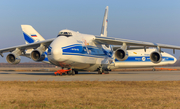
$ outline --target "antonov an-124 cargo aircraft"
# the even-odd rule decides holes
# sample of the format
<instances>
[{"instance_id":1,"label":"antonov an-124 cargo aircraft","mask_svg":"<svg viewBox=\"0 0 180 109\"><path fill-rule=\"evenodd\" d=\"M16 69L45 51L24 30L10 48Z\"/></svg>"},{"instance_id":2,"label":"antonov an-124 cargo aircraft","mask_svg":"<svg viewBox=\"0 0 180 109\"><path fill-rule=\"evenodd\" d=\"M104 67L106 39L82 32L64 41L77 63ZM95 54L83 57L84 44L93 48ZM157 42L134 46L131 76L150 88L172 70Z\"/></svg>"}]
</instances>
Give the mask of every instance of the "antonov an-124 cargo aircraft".
<instances>
[{"instance_id":1,"label":"antonov an-124 cargo aircraft","mask_svg":"<svg viewBox=\"0 0 180 109\"><path fill-rule=\"evenodd\" d=\"M28 25L21 25L25 41L26 44L7 48L0 49L0 54L3 58L3 53L10 52L6 58L7 62L11 64L19 64L21 59L20 56L25 56L37 62L44 62L59 66L62 68L70 69L68 72L69 75L77 74L79 70L98 71L99 74L106 73L113 69L125 68L140 67L151 67L163 65L172 64L176 62L176 58L169 54L162 51L161 52L161 48L172 49L174 53L176 49L180 50L180 46L175 46L163 44L147 42L131 40L124 39L118 38L107 37L108 12L108 5L105 10L102 28L100 36L85 34L70 30L66 29L60 31L56 38L45 40L32 26Z\"/></svg>"}]
</instances>

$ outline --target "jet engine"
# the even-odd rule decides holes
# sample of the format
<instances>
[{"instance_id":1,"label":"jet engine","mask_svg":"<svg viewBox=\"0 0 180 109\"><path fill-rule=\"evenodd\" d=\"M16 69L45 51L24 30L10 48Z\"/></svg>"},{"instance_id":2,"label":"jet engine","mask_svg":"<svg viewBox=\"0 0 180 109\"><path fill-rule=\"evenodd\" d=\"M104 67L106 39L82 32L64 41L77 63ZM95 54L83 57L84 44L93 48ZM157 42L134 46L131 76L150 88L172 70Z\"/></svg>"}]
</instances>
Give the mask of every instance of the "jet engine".
<instances>
[{"instance_id":1,"label":"jet engine","mask_svg":"<svg viewBox=\"0 0 180 109\"><path fill-rule=\"evenodd\" d=\"M32 60L39 62L39 61L43 61L45 58L45 53L44 55L45 47L43 45L39 47L31 52L31 56L30 54Z\"/></svg>"},{"instance_id":2,"label":"jet engine","mask_svg":"<svg viewBox=\"0 0 180 109\"><path fill-rule=\"evenodd\" d=\"M158 63L162 61L162 56L160 52L155 51L151 53L150 56L150 60L154 63Z\"/></svg>"},{"instance_id":3,"label":"jet engine","mask_svg":"<svg viewBox=\"0 0 180 109\"><path fill-rule=\"evenodd\" d=\"M16 64L20 63L21 59L20 56L19 56L15 54L11 53L7 55L6 60L8 63L12 64Z\"/></svg>"},{"instance_id":4,"label":"jet engine","mask_svg":"<svg viewBox=\"0 0 180 109\"><path fill-rule=\"evenodd\" d=\"M31 54L31 59L38 62L39 61L43 61L45 59L45 55L44 52L37 49L36 49L32 51Z\"/></svg>"},{"instance_id":5,"label":"jet engine","mask_svg":"<svg viewBox=\"0 0 180 109\"><path fill-rule=\"evenodd\" d=\"M7 55L6 60L8 63L12 64L16 64L20 63L21 60L20 55L22 54L21 49L20 51L17 47L13 52Z\"/></svg>"},{"instance_id":6,"label":"jet engine","mask_svg":"<svg viewBox=\"0 0 180 109\"><path fill-rule=\"evenodd\" d=\"M121 48L120 48L116 50L115 53L115 58L119 60L119 61L123 61L127 59L128 58L128 54L127 50L125 50Z\"/></svg>"}]
</instances>

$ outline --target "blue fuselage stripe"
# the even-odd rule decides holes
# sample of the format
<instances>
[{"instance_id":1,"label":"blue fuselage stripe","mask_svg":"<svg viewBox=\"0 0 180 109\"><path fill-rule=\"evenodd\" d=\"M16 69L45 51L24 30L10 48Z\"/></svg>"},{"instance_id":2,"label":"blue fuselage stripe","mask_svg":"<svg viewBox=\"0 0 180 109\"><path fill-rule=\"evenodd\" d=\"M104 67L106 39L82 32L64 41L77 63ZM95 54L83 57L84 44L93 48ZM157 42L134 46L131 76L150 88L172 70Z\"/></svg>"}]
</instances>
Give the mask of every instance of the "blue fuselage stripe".
<instances>
[{"instance_id":1,"label":"blue fuselage stripe","mask_svg":"<svg viewBox=\"0 0 180 109\"><path fill-rule=\"evenodd\" d=\"M77 53L79 54L69 53L63 53L63 55L68 55L81 56L90 57L103 58L107 57L107 55L93 55L85 54Z\"/></svg>"},{"instance_id":2,"label":"blue fuselage stripe","mask_svg":"<svg viewBox=\"0 0 180 109\"><path fill-rule=\"evenodd\" d=\"M97 46L93 46L85 45L87 46L82 46L82 44L72 44L74 45L70 45L63 47L62 48L62 55L71 55L78 56L89 57L102 58L106 58L108 57L112 59L112 54L111 56L107 55L106 51L104 49L96 47ZM124 61L120 61L117 59L115 59L115 62L151 62L150 56L130 56ZM162 57L162 62L173 61L174 61L174 58L173 57L169 57L166 56ZM48 50L49 53L52 50ZM47 60L49 59L44 59ZM110 50L109 52L111 52Z\"/></svg>"},{"instance_id":3,"label":"blue fuselage stripe","mask_svg":"<svg viewBox=\"0 0 180 109\"><path fill-rule=\"evenodd\" d=\"M138 56L134 57L136 56L130 56L124 61L120 61L117 59L115 59L115 62L151 62L151 61L150 57L146 56L142 56L136 57ZM162 62L169 61L174 61L174 58L170 57L162 57Z\"/></svg>"}]
</instances>

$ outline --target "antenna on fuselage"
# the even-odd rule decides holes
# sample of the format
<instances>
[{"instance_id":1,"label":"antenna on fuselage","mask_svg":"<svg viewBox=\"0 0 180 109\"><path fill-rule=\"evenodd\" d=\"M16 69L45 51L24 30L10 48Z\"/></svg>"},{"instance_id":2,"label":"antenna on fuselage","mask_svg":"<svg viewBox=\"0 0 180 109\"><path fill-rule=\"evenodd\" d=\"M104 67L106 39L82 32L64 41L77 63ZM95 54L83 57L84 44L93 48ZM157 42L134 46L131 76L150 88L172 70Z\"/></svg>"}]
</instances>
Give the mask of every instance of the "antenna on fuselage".
<instances>
[{"instance_id":1,"label":"antenna on fuselage","mask_svg":"<svg viewBox=\"0 0 180 109\"><path fill-rule=\"evenodd\" d=\"M101 31L101 36L106 37L107 37L107 32L108 18L108 6L106 6L104 17Z\"/></svg>"}]
</instances>

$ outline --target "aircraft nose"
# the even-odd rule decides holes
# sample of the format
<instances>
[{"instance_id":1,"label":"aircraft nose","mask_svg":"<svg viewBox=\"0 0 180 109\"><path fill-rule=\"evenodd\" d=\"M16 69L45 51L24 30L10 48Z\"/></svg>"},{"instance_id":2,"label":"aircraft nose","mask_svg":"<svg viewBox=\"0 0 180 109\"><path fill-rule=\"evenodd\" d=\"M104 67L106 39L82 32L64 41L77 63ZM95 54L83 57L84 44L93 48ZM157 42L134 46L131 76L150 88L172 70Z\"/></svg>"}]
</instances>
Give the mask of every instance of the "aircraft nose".
<instances>
[{"instance_id":1,"label":"aircraft nose","mask_svg":"<svg viewBox=\"0 0 180 109\"><path fill-rule=\"evenodd\" d=\"M59 60L60 56L61 58L62 53L62 49L60 47L58 48L55 46L53 46L51 50L51 55L55 61Z\"/></svg>"},{"instance_id":2,"label":"aircraft nose","mask_svg":"<svg viewBox=\"0 0 180 109\"><path fill-rule=\"evenodd\" d=\"M174 56L174 64L177 60Z\"/></svg>"},{"instance_id":3,"label":"aircraft nose","mask_svg":"<svg viewBox=\"0 0 180 109\"><path fill-rule=\"evenodd\" d=\"M48 58L50 62L54 63L55 62L60 63L58 62L63 62L69 59L70 57L69 55L68 57L63 55L62 48L63 47L68 44L69 44L69 40L65 37L59 37L57 38L51 43L49 48L48 49Z\"/></svg>"},{"instance_id":4,"label":"aircraft nose","mask_svg":"<svg viewBox=\"0 0 180 109\"><path fill-rule=\"evenodd\" d=\"M57 48L58 45L54 44L53 45L53 41L50 46L49 45L47 54L49 61L53 63L57 61L58 61L62 54L62 52L61 47Z\"/></svg>"}]
</instances>

